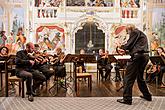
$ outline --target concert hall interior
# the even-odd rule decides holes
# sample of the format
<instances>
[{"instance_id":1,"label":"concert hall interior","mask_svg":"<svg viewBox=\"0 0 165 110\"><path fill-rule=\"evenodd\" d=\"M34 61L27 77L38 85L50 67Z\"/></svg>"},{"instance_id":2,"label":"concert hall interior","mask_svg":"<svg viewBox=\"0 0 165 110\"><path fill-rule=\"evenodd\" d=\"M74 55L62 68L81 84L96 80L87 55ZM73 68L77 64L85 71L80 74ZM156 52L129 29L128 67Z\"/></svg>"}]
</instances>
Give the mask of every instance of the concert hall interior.
<instances>
[{"instance_id":1,"label":"concert hall interior","mask_svg":"<svg viewBox=\"0 0 165 110\"><path fill-rule=\"evenodd\" d=\"M59 96L64 104L59 110L69 108L66 110L69 110L74 107L65 105L65 101L69 100L73 101L74 99L78 103L73 110L96 110L96 107L87 108L87 105L99 106L98 110L103 109L107 110L116 109L114 105L124 110L130 109L130 107L123 106L115 100L126 96L123 95L126 87L126 83L130 83L127 79L127 73L129 73L128 63L134 60L133 57L142 52L141 51L132 54L131 52L134 47L137 51L138 46L135 46L138 41L138 37L126 50L126 46L130 41L130 36L141 36L138 34L132 32L135 30L139 30L147 36L147 51L142 53L144 55L148 55L148 62L145 67L143 77L141 79L147 86L152 96L152 102L142 100L139 96L144 95L139 85L140 85L136 79L131 91L133 100L131 98L131 103L125 102L123 103L135 106L135 109L139 108L146 110L152 109L161 110L165 107L165 97L165 27L165 0L0 0L0 110L22 110L20 103L25 110L34 109L43 109L47 106L47 110L51 109L56 110L57 108L53 106L60 103L41 105L45 101L41 99L54 100L58 100ZM93 100L85 104L81 103L89 100ZM97 101L103 105L101 106L95 104ZM26 106L26 102L33 102L28 106ZM158 100L161 100L161 104L157 106ZM109 99L109 104L103 102ZM39 97L42 101L37 100ZM132 33L130 35L129 28ZM110 104L109 108L106 107Z\"/></svg>"}]
</instances>

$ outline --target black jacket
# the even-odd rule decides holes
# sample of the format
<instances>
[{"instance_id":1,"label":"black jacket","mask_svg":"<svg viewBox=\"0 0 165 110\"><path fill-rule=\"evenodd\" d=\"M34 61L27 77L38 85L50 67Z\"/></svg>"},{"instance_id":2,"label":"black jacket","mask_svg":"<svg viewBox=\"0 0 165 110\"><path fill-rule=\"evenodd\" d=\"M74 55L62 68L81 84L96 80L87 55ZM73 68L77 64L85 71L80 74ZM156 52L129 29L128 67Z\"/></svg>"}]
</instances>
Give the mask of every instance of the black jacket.
<instances>
[{"instance_id":1,"label":"black jacket","mask_svg":"<svg viewBox=\"0 0 165 110\"><path fill-rule=\"evenodd\" d=\"M136 53L144 53L148 52L148 43L147 36L141 31L137 29L136 29L132 31L126 44L121 46L122 49L127 50L128 50L130 55L134 55Z\"/></svg>"},{"instance_id":2,"label":"black jacket","mask_svg":"<svg viewBox=\"0 0 165 110\"><path fill-rule=\"evenodd\" d=\"M32 65L31 65L29 56L26 50L20 50L22 51L18 51L16 55L16 69L20 69L29 70L30 69Z\"/></svg>"}]
</instances>

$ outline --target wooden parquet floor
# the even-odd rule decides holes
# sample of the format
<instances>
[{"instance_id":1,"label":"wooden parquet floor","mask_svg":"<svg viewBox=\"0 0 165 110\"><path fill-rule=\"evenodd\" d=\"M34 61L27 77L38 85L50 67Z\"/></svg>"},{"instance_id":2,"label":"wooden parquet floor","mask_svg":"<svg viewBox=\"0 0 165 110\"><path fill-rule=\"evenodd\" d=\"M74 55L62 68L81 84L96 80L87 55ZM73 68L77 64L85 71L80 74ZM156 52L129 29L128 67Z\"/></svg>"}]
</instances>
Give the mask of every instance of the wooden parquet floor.
<instances>
[{"instance_id":1,"label":"wooden parquet floor","mask_svg":"<svg viewBox=\"0 0 165 110\"><path fill-rule=\"evenodd\" d=\"M48 83L48 87L46 89L46 86L41 87L40 92L40 96L43 97L121 97L122 95L123 90L122 88L119 92L115 91L122 86L122 82L116 82L111 79L106 81L97 80L96 75L96 73L93 73L92 76L92 91L89 91L87 83L84 79L80 81L79 80L78 86L78 90L76 93L74 90L74 85L73 81L67 80L67 90L63 89L64 88L59 88L58 94L57 91L56 85L50 92L49 89L53 84L53 76L51 79ZM165 96L165 88L156 88L154 83L150 83L152 84L147 84L153 96ZM141 95L140 91L139 90L136 81L133 88L133 96L137 96ZM18 86L15 86L14 89L10 89L9 92L9 96L18 96ZM5 96L5 92L3 91L4 89L0 92L0 96L3 97ZM8 87L11 88L12 88L12 86Z\"/></svg>"}]
</instances>

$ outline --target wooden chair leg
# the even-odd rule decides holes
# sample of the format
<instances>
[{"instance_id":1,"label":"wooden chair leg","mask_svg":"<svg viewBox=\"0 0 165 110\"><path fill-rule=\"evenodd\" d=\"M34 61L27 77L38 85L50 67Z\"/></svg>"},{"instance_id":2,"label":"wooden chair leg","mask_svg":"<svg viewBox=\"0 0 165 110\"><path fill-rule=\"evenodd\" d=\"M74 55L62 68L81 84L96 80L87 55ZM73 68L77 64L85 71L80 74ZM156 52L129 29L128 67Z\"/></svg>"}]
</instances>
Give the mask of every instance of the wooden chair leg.
<instances>
[{"instance_id":1,"label":"wooden chair leg","mask_svg":"<svg viewBox=\"0 0 165 110\"><path fill-rule=\"evenodd\" d=\"M3 87L3 73L0 73L1 75L0 74L1 80L0 82L1 86L1 90Z\"/></svg>"},{"instance_id":2,"label":"wooden chair leg","mask_svg":"<svg viewBox=\"0 0 165 110\"><path fill-rule=\"evenodd\" d=\"M88 79L88 88L90 88L90 77L86 78Z\"/></svg>"},{"instance_id":3,"label":"wooden chair leg","mask_svg":"<svg viewBox=\"0 0 165 110\"><path fill-rule=\"evenodd\" d=\"M75 90L77 93L77 78L75 78Z\"/></svg>"},{"instance_id":4,"label":"wooden chair leg","mask_svg":"<svg viewBox=\"0 0 165 110\"><path fill-rule=\"evenodd\" d=\"M92 89L92 76L90 76L89 80L90 78L90 92Z\"/></svg>"},{"instance_id":5,"label":"wooden chair leg","mask_svg":"<svg viewBox=\"0 0 165 110\"><path fill-rule=\"evenodd\" d=\"M24 91L24 80L22 80L22 98L26 97L25 96Z\"/></svg>"},{"instance_id":6,"label":"wooden chair leg","mask_svg":"<svg viewBox=\"0 0 165 110\"><path fill-rule=\"evenodd\" d=\"M48 80L46 80L46 91L48 87L47 88L48 84Z\"/></svg>"},{"instance_id":7,"label":"wooden chair leg","mask_svg":"<svg viewBox=\"0 0 165 110\"><path fill-rule=\"evenodd\" d=\"M19 82L19 96L21 96L21 82Z\"/></svg>"}]
</instances>

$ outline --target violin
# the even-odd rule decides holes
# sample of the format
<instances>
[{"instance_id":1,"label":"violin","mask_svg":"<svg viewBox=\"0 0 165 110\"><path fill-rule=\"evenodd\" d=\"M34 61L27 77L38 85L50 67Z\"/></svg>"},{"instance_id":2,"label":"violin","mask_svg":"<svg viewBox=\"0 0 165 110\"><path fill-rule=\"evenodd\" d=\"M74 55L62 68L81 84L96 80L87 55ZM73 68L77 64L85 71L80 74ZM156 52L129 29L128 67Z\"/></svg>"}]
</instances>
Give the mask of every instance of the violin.
<instances>
[{"instance_id":1,"label":"violin","mask_svg":"<svg viewBox=\"0 0 165 110\"><path fill-rule=\"evenodd\" d=\"M116 49L117 54L122 55L126 54L126 51L117 46Z\"/></svg>"},{"instance_id":2,"label":"violin","mask_svg":"<svg viewBox=\"0 0 165 110\"><path fill-rule=\"evenodd\" d=\"M32 54L28 54L29 58L34 60L36 65L43 64L47 62L48 60L47 59L43 57L42 53L38 52L36 52Z\"/></svg>"},{"instance_id":3,"label":"violin","mask_svg":"<svg viewBox=\"0 0 165 110\"><path fill-rule=\"evenodd\" d=\"M65 52L62 52L57 55L54 55L54 57L55 58L51 59L51 63L57 65L60 63L62 64L63 62L64 64L64 60L66 56L64 53Z\"/></svg>"}]
</instances>

